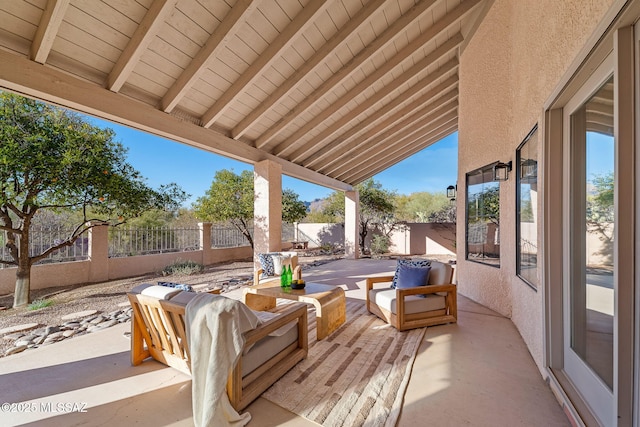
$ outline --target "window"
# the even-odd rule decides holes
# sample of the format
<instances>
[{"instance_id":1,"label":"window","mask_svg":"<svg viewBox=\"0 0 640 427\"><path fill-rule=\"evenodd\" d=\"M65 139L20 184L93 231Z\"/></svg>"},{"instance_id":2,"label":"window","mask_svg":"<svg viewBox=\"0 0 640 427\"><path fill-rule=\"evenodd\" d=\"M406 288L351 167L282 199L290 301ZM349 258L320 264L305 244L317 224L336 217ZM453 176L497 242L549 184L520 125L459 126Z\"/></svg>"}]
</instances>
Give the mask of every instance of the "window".
<instances>
[{"instance_id":1,"label":"window","mask_svg":"<svg viewBox=\"0 0 640 427\"><path fill-rule=\"evenodd\" d=\"M493 181L493 164L491 164L466 174L467 191L466 244L466 259L472 261L479 262L498 267L500 266L500 192L499 182Z\"/></svg>"},{"instance_id":2,"label":"window","mask_svg":"<svg viewBox=\"0 0 640 427\"><path fill-rule=\"evenodd\" d=\"M516 260L516 272L518 276L534 289L538 288L539 282L537 274L538 240L538 167L538 135L536 124L518 148L516 154L516 189L517 193L516 218L517 253Z\"/></svg>"}]
</instances>

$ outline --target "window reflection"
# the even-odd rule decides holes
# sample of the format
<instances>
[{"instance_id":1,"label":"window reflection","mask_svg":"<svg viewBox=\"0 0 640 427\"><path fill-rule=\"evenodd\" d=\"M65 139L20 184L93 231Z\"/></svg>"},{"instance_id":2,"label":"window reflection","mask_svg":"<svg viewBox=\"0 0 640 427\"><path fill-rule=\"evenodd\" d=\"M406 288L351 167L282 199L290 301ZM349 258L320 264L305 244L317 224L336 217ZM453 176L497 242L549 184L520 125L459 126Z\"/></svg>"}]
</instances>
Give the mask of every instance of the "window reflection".
<instances>
[{"instance_id":1,"label":"window reflection","mask_svg":"<svg viewBox=\"0 0 640 427\"><path fill-rule=\"evenodd\" d=\"M614 203L615 178L614 171L615 141L613 131L613 78L610 78L588 101L571 116L572 130L572 147L576 160L573 175L575 197L572 204L572 245L574 249L571 284L571 347L598 375L612 390L613 386L614 296L614 230L615 226Z\"/></svg>"},{"instance_id":2,"label":"window reflection","mask_svg":"<svg viewBox=\"0 0 640 427\"><path fill-rule=\"evenodd\" d=\"M467 174L467 207L466 252L468 260L480 262L496 266L500 266L500 206L499 183L493 181L493 164Z\"/></svg>"},{"instance_id":3,"label":"window reflection","mask_svg":"<svg viewBox=\"0 0 640 427\"><path fill-rule=\"evenodd\" d=\"M524 281L536 290L539 283L537 273L538 241L538 159L538 134L536 125L519 147L517 151L516 169L517 183L517 239L518 243L517 250L517 273Z\"/></svg>"}]
</instances>

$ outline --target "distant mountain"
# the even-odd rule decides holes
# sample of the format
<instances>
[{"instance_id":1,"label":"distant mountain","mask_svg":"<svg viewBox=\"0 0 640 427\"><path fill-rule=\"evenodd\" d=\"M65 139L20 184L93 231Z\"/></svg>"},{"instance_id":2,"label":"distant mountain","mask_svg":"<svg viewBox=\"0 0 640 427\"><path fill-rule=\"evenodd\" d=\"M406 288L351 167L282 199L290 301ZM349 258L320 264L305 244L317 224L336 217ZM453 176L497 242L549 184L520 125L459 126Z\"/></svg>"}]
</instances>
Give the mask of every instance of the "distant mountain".
<instances>
[{"instance_id":1,"label":"distant mountain","mask_svg":"<svg viewBox=\"0 0 640 427\"><path fill-rule=\"evenodd\" d=\"M305 202L306 205L308 203L308 211L310 212L317 211L321 211L323 207L326 202L326 199L318 199L320 198L313 200L312 202Z\"/></svg>"}]
</instances>

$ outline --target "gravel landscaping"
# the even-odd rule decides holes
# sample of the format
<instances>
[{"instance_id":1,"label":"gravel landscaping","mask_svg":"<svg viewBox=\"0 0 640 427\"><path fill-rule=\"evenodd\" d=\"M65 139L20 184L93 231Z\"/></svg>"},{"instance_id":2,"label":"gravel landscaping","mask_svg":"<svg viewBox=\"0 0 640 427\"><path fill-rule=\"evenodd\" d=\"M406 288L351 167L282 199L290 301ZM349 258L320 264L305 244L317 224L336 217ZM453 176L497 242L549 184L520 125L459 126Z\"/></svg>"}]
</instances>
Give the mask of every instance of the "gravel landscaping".
<instances>
[{"instance_id":1,"label":"gravel landscaping","mask_svg":"<svg viewBox=\"0 0 640 427\"><path fill-rule=\"evenodd\" d=\"M166 281L191 285L197 291L221 288L223 293L242 287L251 285L253 280L253 264L251 260L247 260L209 266L201 273L186 276L154 274L131 278L86 285L54 287L32 291L31 301L44 300L52 304L34 311L26 307L12 309L13 294L0 296L0 358L5 356L43 345L48 345L83 334L90 333L130 320L130 310L126 294L130 289L139 284ZM341 255L308 252L299 254L299 264L305 269L339 259Z\"/></svg>"}]
</instances>

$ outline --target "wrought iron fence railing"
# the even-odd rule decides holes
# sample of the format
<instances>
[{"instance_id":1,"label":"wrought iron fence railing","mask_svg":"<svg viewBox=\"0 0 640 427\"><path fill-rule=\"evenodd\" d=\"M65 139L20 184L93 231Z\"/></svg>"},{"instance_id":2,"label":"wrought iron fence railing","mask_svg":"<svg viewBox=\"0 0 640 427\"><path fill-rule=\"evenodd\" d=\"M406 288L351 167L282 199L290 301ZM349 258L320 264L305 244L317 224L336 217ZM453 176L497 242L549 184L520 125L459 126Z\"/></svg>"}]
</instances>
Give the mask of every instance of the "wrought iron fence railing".
<instances>
[{"instance_id":1,"label":"wrought iron fence railing","mask_svg":"<svg viewBox=\"0 0 640 427\"><path fill-rule=\"evenodd\" d=\"M30 233L29 254L33 256L39 255L51 247L60 243L67 239L71 235L72 230L64 228L55 227L49 228L33 228ZM88 236L81 236L70 246L66 246L52 253L46 258L41 260L36 264L41 264L76 261L88 259ZM12 260L9 250L6 246L8 239L8 234L5 230L0 233L0 259L5 260ZM0 263L0 268L7 268L13 266ZM19 244L19 236L16 236L17 240L16 244Z\"/></svg>"},{"instance_id":2,"label":"wrought iron fence railing","mask_svg":"<svg viewBox=\"0 0 640 427\"><path fill-rule=\"evenodd\" d=\"M249 244L246 238L240 230L230 225L212 224L211 229L211 248L226 248L244 246ZM253 229L250 227L250 234L253 238Z\"/></svg>"},{"instance_id":3,"label":"wrought iron fence railing","mask_svg":"<svg viewBox=\"0 0 640 427\"><path fill-rule=\"evenodd\" d=\"M109 248L108 252L110 258L154 254L199 250L200 245L199 228L189 228L155 227L115 227L109 229Z\"/></svg>"},{"instance_id":4,"label":"wrought iron fence railing","mask_svg":"<svg viewBox=\"0 0 640 427\"><path fill-rule=\"evenodd\" d=\"M196 227L181 228L167 227L114 227L109 229L108 257L121 257L197 250L200 248L200 229ZM63 241L71 234L71 230L60 228L32 228L30 234L30 255L34 256ZM89 236L85 234L78 238L73 245L65 247L52 253L37 264L84 260L88 259L89 249ZM242 233L233 226L212 224L211 229L211 248L228 248L248 245L248 241ZM11 256L6 245L8 239L7 232L0 232L0 260L11 260ZM294 241L294 224L282 224L282 241ZM0 264L1 269L12 265ZM253 237L253 228L249 230Z\"/></svg>"}]
</instances>

